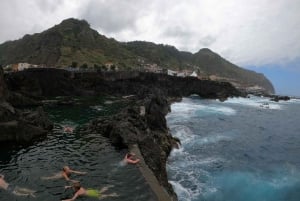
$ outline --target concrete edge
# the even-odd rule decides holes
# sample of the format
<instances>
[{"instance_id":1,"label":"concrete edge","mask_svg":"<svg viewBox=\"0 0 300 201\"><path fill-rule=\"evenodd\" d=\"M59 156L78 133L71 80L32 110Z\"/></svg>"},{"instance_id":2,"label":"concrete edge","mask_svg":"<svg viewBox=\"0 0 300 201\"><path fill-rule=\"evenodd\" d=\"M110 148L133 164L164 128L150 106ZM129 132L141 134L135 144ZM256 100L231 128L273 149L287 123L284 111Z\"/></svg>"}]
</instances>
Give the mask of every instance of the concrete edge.
<instances>
[{"instance_id":1,"label":"concrete edge","mask_svg":"<svg viewBox=\"0 0 300 201\"><path fill-rule=\"evenodd\" d=\"M166 191L163 186L161 186L153 172L152 172L146 164L142 155L141 154L140 150L136 144L129 147L129 151L135 153L138 158L140 159L139 163L136 164L139 170L142 174L146 181L148 183L154 194L157 198L158 201L172 201L171 197L169 195Z\"/></svg>"}]
</instances>

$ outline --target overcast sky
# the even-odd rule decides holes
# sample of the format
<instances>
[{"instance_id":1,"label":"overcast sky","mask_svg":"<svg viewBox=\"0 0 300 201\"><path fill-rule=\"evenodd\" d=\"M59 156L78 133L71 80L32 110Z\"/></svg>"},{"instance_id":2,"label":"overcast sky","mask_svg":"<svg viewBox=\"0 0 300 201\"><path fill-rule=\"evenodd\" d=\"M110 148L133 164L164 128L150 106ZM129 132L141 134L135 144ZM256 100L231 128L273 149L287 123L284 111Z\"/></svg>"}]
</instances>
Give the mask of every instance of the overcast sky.
<instances>
[{"instance_id":1,"label":"overcast sky","mask_svg":"<svg viewBox=\"0 0 300 201\"><path fill-rule=\"evenodd\" d=\"M60 23L64 19L72 17L86 20L100 33L120 41L143 40L172 45L181 50L196 52L201 48L208 47L235 64L264 73L274 84L278 92L285 93L281 88L282 84L288 84L288 78L283 83L279 83L272 76L278 76L277 71L300 75L300 0L176 0L87 0L0 0L1 13L0 24L1 28L0 37L0 43L9 40L14 40L20 38L25 34L30 34L42 31ZM296 82L298 91L288 92L300 95L300 81Z\"/></svg>"}]
</instances>

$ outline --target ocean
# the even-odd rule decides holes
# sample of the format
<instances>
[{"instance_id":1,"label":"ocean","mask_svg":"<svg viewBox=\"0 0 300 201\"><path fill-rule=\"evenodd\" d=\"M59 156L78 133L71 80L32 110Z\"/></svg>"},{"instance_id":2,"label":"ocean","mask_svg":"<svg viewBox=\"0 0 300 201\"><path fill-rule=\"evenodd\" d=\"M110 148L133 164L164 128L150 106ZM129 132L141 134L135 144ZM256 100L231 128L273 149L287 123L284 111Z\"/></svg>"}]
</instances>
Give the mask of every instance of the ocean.
<instances>
[{"instance_id":1,"label":"ocean","mask_svg":"<svg viewBox=\"0 0 300 201\"><path fill-rule=\"evenodd\" d=\"M167 164L169 180L176 192L180 201L300 201L300 99L293 99L289 101L271 102L268 98L251 96L250 98L231 98L224 102L203 99L198 96L191 96L171 105L171 111L167 116L167 123L173 136L178 137L182 144L180 149L173 150Z\"/></svg>"}]
</instances>

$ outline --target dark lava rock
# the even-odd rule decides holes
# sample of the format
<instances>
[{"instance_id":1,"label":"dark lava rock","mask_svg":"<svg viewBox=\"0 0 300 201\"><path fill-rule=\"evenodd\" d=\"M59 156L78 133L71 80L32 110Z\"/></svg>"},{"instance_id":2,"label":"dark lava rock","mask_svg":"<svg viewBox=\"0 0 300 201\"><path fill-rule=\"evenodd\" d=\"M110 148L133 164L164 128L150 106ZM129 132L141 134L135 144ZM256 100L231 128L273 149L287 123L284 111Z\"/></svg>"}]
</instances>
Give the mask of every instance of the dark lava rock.
<instances>
[{"instance_id":1,"label":"dark lava rock","mask_svg":"<svg viewBox=\"0 0 300 201\"><path fill-rule=\"evenodd\" d=\"M275 95L270 97L272 98L269 100L273 101L278 102L281 101L279 100L286 101L290 100L290 97L288 96L283 96Z\"/></svg>"},{"instance_id":2,"label":"dark lava rock","mask_svg":"<svg viewBox=\"0 0 300 201\"><path fill-rule=\"evenodd\" d=\"M40 136L44 136L47 132L53 128L53 124L48 118L46 114L40 106L36 111L30 111L32 110L25 111L14 108L9 102L10 100L14 101L15 100L11 94L7 89L6 84L4 80L2 68L0 68L0 142L14 142L19 143L28 142L32 141L32 139ZM22 95L18 95L19 104L24 105L28 105L28 101L25 103L21 102L28 99L22 97Z\"/></svg>"},{"instance_id":3,"label":"dark lava rock","mask_svg":"<svg viewBox=\"0 0 300 201\"><path fill-rule=\"evenodd\" d=\"M3 70L1 66L0 69L0 101L5 101L7 99L8 95L7 87L5 83Z\"/></svg>"},{"instance_id":4,"label":"dark lava rock","mask_svg":"<svg viewBox=\"0 0 300 201\"><path fill-rule=\"evenodd\" d=\"M87 128L86 128L88 132L94 132L99 133L106 137L110 138L113 145L119 148L127 148L132 145L137 144L147 165L153 172L160 183L174 200L178 199L172 187L168 182L167 178L166 165L167 159L174 145L178 144L178 139L173 138L168 131L165 116L169 110L169 104L166 98L162 96L152 95L153 96L141 101L137 101L135 105L126 108L115 116L103 117L91 121Z\"/></svg>"},{"instance_id":5,"label":"dark lava rock","mask_svg":"<svg viewBox=\"0 0 300 201\"><path fill-rule=\"evenodd\" d=\"M122 96L131 95L136 95L138 98L143 99L148 96L159 91L167 97L179 97L188 96L192 94L196 94L203 98L211 98L223 100L233 96L242 96L242 93L234 87L229 82L219 82L207 80L202 80L192 77L176 77L163 74L136 72L107 72L79 73L66 71L61 69L48 68L46 69L33 69L10 74L6 76L7 85L9 90L15 92L19 93L28 97L45 99L45 97L62 96L69 96L80 95L89 96L97 94L106 95L118 95Z\"/></svg>"}]
</instances>

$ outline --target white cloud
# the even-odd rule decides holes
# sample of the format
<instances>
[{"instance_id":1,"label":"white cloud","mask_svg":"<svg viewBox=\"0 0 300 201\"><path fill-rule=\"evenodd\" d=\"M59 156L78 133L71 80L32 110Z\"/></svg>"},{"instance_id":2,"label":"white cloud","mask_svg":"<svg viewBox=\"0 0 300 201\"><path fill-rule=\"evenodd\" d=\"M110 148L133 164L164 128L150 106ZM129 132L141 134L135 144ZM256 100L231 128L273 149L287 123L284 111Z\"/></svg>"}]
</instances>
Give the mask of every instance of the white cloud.
<instances>
[{"instance_id":1,"label":"white cloud","mask_svg":"<svg viewBox=\"0 0 300 201\"><path fill-rule=\"evenodd\" d=\"M66 1L68 0L28 0L24 1L16 0L0 0L1 15L0 24L1 28L0 37L0 41L1 43L8 40L13 40L21 38L24 34L30 34L43 31L43 30L47 29L63 20L63 19L74 16L74 13L78 13L78 10L80 6L80 1L78 0Z\"/></svg>"},{"instance_id":2,"label":"white cloud","mask_svg":"<svg viewBox=\"0 0 300 201\"><path fill-rule=\"evenodd\" d=\"M234 63L243 66L273 64L284 64L299 59L300 55L300 0L251 0L247 1L233 0L220 1L216 0L176 0L170 1L154 0L150 1L142 0L125 0L121 1L115 0L30 0L23 1L17 0L1 0L0 4L1 10L1 16L0 25L3 29L0 33L0 42L22 37L26 33L39 32L52 26L69 17L84 18L96 29L101 33L121 41L144 40L173 45L180 49L195 52L204 47L208 47Z\"/></svg>"}]
</instances>

